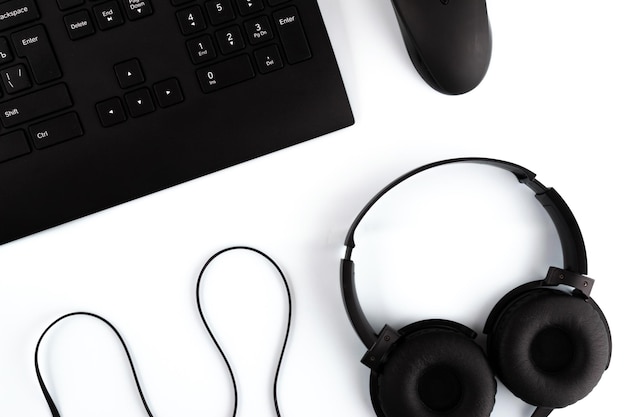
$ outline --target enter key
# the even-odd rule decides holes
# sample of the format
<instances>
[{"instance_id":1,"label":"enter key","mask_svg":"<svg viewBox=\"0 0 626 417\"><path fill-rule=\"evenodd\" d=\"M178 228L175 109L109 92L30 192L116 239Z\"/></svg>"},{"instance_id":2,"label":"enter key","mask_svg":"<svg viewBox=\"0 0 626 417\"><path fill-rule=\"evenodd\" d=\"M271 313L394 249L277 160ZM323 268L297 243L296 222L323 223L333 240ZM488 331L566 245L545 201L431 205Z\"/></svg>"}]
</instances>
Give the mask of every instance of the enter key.
<instances>
[{"instance_id":1,"label":"enter key","mask_svg":"<svg viewBox=\"0 0 626 417\"><path fill-rule=\"evenodd\" d=\"M311 58L312 54L298 13L296 7L292 6L279 11L273 14L274 19L285 53L288 63L294 64Z\"/></svg>"},{"instance_id":2,"label":"enter key","mask_svg":"<svg viewBox=\"0 0 626 417\"><path fill-rule=\"evenodd\" d=\"M11 36L16 51L19 56L27 59L35 80L39 85L59 78L62 76L61 70L49 40L46 30L41 24L15 33Z\"/></svg>"}]
</instances>

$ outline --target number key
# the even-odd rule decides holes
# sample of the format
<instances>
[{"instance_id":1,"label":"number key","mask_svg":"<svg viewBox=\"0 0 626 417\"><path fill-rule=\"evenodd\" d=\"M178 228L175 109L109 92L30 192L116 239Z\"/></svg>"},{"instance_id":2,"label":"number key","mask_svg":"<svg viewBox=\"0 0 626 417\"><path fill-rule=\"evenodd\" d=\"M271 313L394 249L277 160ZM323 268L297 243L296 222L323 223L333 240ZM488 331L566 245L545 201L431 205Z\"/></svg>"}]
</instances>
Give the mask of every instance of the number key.
<instances>
[{"instance_id":1,"label":"number key","mask_svg":"<svg viewBox=\"0 0 626 417\"><path fill-rule=\"evenodd\" d=\"M263 5L262 0L237 0L238 7L241 15L245 16L259 11L263 10L264 6Z\"/></svg>"},{"instance_id":2,"label":"number key","mask_svg":"<svg viewBox=\"0 0 626 417\"><path fill-rule=\"evenodd\" d=\"M192 62L196 64L204 62L212 59L217 56L212 43L211 39L209 35L205 35L198 38L191 40L187 42L187 46Z\"/></svg>"},{"instance_id":3,"label":"number key","mask_svg":"<svg viewBox=\"0 0 626 417\"><path fill-rule=\"evenodd\" d=\"M232 4L230 0L214 0L206 2L206 6L210 21L214 25L218 25L234 19L235 19L235 13Z\"/></svg>"},{"instance_id":4,"label":"number key","mask_svg":"<svg viewBox=\"0 0 626 417\"><path fill-rule=\"evenodd\" d=\"M263 16L247 22L244 25L250 44L255 45L257 44L273 38L273 35L268 17L266 16Z\"/></svg>"},{"instance_id":5,"label":"number key","mask_svg":"<svg viewBox=\"0 0 626 417\"><path fill-rule=\"evenodd\" d=\"M206 23L202 14L202 9L198 6L194 6L194 7L177 12L177 18L182 34L186 35L198 32L204 30L206 27Z\"/></svg>"},{"instance_id":6,"label":"number key","mask_svg":"<svg viewBox=\"0 0 626 417\"><path fill-rule=\"evenodd\" d=\"M227 54L244 48L245 46L244 40L241 32L238 26L233 26L215 33L219 47L223 54Z\"/></svg>"},{"instance_id":7,"label":"number key","mask_svg":"<svg viewBox=\"0 0 626 417\"><path fill-rule=\"evenodd\" d=\"M198 70L197 73L201 88L204 93L209 93L222 88L226 87L254 78L255 74L249 57L244 54Z\"/></svg>"}]
</instances>

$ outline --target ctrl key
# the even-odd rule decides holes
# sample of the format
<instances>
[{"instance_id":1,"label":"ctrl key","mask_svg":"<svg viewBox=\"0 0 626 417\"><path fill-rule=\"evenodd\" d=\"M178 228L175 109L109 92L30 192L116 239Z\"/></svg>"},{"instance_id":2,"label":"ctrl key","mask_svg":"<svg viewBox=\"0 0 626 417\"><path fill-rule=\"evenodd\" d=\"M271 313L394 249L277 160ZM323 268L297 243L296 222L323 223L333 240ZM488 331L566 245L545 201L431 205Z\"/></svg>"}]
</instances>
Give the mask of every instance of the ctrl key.
<instances>
[{"instance_id":1,"label":"ctrl key","mask_svg":"<svg viewBox=\"0 0 626 417\"><path fill-rule=\"evenodd\" d=\"M30 134L36 148L41 149L78 137L83 135L83 130L77 114L75 113L69 113L35 124L29 127Z\"/></svg>"},{"instance_id":2,"label":"ctrl key","mask_svg":"<svg viewBox=\"0 0 626 417\"><path fill-rule=\"evenodd\" d=\"M23 131L19 130L0 136L0 163L7 161L26 154L30 153L30 147Z\"/></svg>"}]
</instances>

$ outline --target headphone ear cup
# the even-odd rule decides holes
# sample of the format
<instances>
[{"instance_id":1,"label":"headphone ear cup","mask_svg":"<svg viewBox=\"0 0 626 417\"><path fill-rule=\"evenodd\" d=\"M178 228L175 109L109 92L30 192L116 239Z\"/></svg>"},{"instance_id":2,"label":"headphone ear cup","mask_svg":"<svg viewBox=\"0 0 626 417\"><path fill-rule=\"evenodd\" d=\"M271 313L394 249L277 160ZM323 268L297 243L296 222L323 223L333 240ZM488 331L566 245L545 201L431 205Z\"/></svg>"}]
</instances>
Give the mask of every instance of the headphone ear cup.
<instances>
[{"instance_id":1,"label":"headphone ear cup","mask_svg":"<svg viewBox=\"0 0 626 417\"><path fill-rule=\"evenodd\" d=\"M451 330L433 329L421 330L403 335L389 353L380 373L372 372L370 380L370 388L373 405L379 417L464 417L471 416L488 417L495 405L496 382L484 352L475 342L465 335Z\"/></svg>"},{"instance_id":2,"label":"headphone ear cup","mask_svg":"<svg viewBox=\"0 0 626 417\"><path fill-rule=\"evenodd\" d=\"M513 394L531 405L553 408L561 408L572 404L589 394L599 381L609 362L611 341L608 327L601 313L590 303L583 299L553 289L534 289L518 297L505 308L496 326L488 337L488 354L497 375Z\"/></svg>"}]
</instances>

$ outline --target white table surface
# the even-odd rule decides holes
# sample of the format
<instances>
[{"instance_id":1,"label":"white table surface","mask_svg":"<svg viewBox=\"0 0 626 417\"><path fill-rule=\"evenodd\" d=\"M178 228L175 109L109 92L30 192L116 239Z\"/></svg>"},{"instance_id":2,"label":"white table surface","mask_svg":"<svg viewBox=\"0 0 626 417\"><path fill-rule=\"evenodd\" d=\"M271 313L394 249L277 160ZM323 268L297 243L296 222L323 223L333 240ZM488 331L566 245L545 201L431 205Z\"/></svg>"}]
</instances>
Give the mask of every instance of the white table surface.
<instances>
[{"instance_id":1,"label":"white table surface","mask_svg":"<svg viewBox=\"0 0 626 417\"><path fill-rule=\"evenodd\" d=\"M32 355L38 336L52 319L78 309L103 315L117 326L129 345L154 416L232 416L232 390L221 358L202 327L194 302L195 279L208 256L230 245L249 245L265 251L283 268L294 296L293 326L278 387L282 416L375 416L369 402L368 370L358 362L365 351L345 316L339 288L339 264L346 230L363 205L384 185L412 168L444 158L478 156L509 160L533 170L541 182L558 190L577 217L587 246L590 276L596 279L593 296L610 320L615 345L612 365L587 399L553 415L582 416L619 415L623 406L625 282L623 268L625 225L623 179L626 96L626 3L621 0L594 2L573 0L488 2L494 40L491 67L481 86L464 96L451 97L438 94L422 81L409 61L389 0L319 0L356 118L355 126L0 247L0 416L49 416L35 376ZM561 265L561 253L552 224L531 193L504 170L465 164L438 169L414 178L389 195L367 216L358 232L355 253L358 290L369 318L377 328L386 323L399 327L418 320L437 317L460 321L480 332L492 305L507 291L524 282L542 278L549 265ZM256 256L239 252L219 259L202 288L205 309L233 364L239 384L239 417L275 416L271 394L273 369L281 332L285 324L285 298L276 274ZM64 416L144 416L122 351L110 330L95 321L76 317L49 333L41 354L43 373ZM532 409L499 384L494 417L529 416Z\"/></svg>"}]
</instances>

